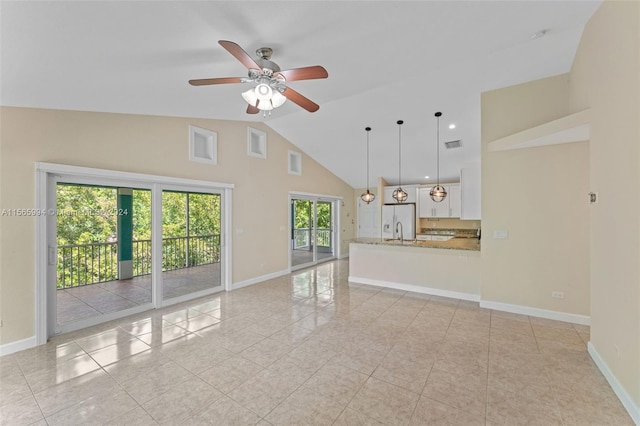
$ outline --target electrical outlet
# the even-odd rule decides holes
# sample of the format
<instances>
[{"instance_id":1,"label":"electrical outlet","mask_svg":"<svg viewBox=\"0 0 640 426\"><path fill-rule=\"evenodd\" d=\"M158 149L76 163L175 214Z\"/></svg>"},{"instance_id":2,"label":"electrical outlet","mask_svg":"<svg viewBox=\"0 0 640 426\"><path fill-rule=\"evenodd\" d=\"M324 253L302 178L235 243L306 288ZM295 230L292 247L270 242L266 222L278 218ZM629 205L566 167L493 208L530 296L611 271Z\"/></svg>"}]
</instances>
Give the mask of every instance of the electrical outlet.
<instances>
[{"instance_id":1,"label":"electrical outlet","mask_svg":"<svg viewBox=\"0 0 640 426\"><path fill-rule=\"evenodd\" d=\"M565 293L563 292L555 291L553 292L552 293L552 297L555 298L560 299L564 299L565 297Z\"/></svg>"}]
</instances>

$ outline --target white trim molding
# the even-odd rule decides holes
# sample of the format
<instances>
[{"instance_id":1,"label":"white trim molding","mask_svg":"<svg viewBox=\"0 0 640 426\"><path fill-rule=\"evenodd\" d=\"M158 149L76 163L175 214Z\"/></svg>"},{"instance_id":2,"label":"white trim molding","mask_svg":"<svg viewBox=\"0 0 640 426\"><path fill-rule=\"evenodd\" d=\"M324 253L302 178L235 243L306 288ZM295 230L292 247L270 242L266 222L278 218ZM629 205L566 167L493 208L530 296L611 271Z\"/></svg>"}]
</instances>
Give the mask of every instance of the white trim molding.
<instances>
[{"instance_id":1,"label":"white trim molding","mask_svg":"<svg viewBox=\"0 0 640 426\"><path fill-rule=\"evenodd\" d=\"M36 162L36 170L48 173L69 175L73 176L115 179L123 179L129 181L142 182L146 183L180 185L213 187L221 189L224 188L234 188L234 184L184 178L172 177L157 175L94 168L42 162Z\"/></svg>"},{"instance_id":2,"label":"white trim molding","mask_svg":"<svg viewBox=\"0 0 640 426\"><path fill-rule=\"evenodd\" d=\"M599 369L602 373L620 401L629 414L636 425L640 425L640 407L636 404L634 402L632 398L620 383L597 351L591 341L587 345L587 349L589 354Z\"/></svg>"},{"instance_id":3,"label":"white trim molding","mask_svg":"<svg viewBox=\"0 0 640 426\"><path fill-rule=\"evenodd\" d=\"M424 294L453 298L470 301L480 301L480 296L475 294L452 291L413 285L372 279L352 276L348 276L348 280L351 282L379 287L383 287L407 291Z\"/></svg>"},{"instance_id":4,"label":"white trim molding","mask_svg":"<svg viewBox=\"0 0 640 426\"><path fill-rule=\"evenodd\" d=\"M257 277L246 280L238 282L231 284L230 290L236 290L241 288L250 286L265 281L283 276L288 274L292 271L288 270L283 270Z\"/></svg>"},{"instance_id":5,"label":"white trim molding","mask_svg":"<svg viewBox=\"0 0 640 426\"><path fill-rule=\"evenodd\" d=\"M581 315L549 310L538 308L519 305L507 304L506 303L480 300L480 307L500 311L525 315L542 318L578 324L585 325L590 325L590 316Z\"/></svg>"},{"instance_id":6,"label":"white trim molding","mask_svg":"<svg viewBox=\"0 0 640 426\"><path fill-rule=\"evenodd\" d=\"M27 349L32 348L36 346L36 336L34 336L24 339L8 343L0 346L0 356L8 355L14 353Z\"/></svg>"}]
</instances>

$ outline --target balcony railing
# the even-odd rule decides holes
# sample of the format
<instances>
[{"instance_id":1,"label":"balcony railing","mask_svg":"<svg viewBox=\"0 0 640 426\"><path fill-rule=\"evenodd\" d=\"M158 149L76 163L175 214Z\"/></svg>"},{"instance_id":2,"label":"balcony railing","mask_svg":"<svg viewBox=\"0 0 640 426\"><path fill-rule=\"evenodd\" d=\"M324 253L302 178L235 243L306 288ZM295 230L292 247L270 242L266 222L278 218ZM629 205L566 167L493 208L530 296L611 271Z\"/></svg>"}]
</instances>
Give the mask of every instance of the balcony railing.
<instances>
[{"instance_id":1,"label":"balcony railing","mask_svg":"<svg viewBox=\"0 0 640 426\"><path fill-rule=\"evenodd\" d=\"M294 230L294 249L302 249L310 247L311 241L313 241L313 229L307 228L298 228ZM317 239L317 245L320 247L331 247L331 228L318 228L316 233Z\"/></svg>"},{"instance_id":2,"label":"balcony railing","mask_svg":"<svg viewBox=\"0 0 640 426\"><path fill-rule=\"evenodd\" d=\"M117 241L106 243L96 243L58 246L57 281L57 288L68 288L114 280L118 280ZM216 234L209 235L165 238L162 242L163 260L162 270L166 271L220 262L220 235ZM134 276L146 275L151 273L151 240L138 240L133 242L133 268Z\"/></svg>"}]
</instances>

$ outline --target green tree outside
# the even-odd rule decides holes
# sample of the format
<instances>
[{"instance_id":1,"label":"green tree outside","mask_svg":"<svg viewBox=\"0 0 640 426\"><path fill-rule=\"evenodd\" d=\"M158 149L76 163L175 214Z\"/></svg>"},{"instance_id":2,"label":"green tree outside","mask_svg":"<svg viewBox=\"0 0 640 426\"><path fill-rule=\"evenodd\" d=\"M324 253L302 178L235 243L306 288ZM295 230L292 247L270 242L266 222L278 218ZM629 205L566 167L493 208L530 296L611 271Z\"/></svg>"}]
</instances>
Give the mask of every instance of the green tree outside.
<instances>
[{"instance_id":1,"label":"green tree outside","mask_svg":"<svg viewBox=\"0 0 640 426\"><path fill-rule=\"evenodd\" d=\"M59 288L117 279L117 188L59 183L57 187L57 230L58 260L57 267ZM168 270L176 268L220 261L221 196L217 194L207 194L164 191L163 195L162 218L163 248L163 269ZM133 210L132 214L134 249L134 270L138 275L151 272L151 190L133 189ZM187 210L189 214L189 227L187 240ZM166 241L178 243L172 246Z\"/></svg>"}]
</instances>

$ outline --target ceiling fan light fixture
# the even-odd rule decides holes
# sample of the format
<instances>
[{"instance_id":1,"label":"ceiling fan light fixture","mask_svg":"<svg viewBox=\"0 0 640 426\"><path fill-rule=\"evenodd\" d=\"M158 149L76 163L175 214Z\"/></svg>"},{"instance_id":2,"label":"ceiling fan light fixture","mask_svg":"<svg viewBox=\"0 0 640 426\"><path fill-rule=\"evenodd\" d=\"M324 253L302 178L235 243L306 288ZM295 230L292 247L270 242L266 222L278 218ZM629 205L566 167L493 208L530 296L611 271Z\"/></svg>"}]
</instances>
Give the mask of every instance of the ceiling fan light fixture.
<instances>
[{"instance_id":1,"label":"ceiling fan light fixture","mask_svg":"<svg viewBox=\"0 0 640 426\"><path fill-rule=\"evenodd\" d=\"M319 65L282 70L276 63L271 61L272 48L266 47L261 48L256 51L258 58L254 59L236 43L226 40L218 40L219 44L246 67L248 71L248 77L234 77L191 79L188 83L193 86L200 86L237 83L255 83L254 87L248 91L242 93L243 98L249 105L246 110L247 114L256 114L259 110L268 111L279 107L288 99L293 103L310 112L315 112L319 109L319 105L285 85L286 82L328 78L328 73L325 68ZM287 96L283 95L286 90Z\"/></svg>"},{"instance_id":2,"label":"ceiling fan light fixture","mask_svg":"<svg viewBox=\"0 0 640 426\"><path fill-rule=\"evenodd\" d=\"M280 91L274 89L271 101L273 108L277 108L283 105L287 99Z\"/></svg>"},{"instance_id":3,"label":"ceiling fan light fixture","mask_svg":"<svg viewBox=\"0 0 640 426\"><path fill-rule=\"evenodd\" d=\"M257 97L259 100L264 102L268 101L272 98L273 92L273 91L269 85L264 83L259 83L255 88L255 93Z\"/></svg>"},{"instance_id":4,"label":"ceiling fan light fixture","mask_svg":"<svg viewBox=\"0 0 640 426\"><path fill-rule=\"evenodd\" d=\"M250 105L255 106L258 104L258 97L257 97L254 89L252 88L242 93L242 96L245 101Z\"/></svg>"}]
</instances>

